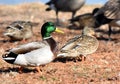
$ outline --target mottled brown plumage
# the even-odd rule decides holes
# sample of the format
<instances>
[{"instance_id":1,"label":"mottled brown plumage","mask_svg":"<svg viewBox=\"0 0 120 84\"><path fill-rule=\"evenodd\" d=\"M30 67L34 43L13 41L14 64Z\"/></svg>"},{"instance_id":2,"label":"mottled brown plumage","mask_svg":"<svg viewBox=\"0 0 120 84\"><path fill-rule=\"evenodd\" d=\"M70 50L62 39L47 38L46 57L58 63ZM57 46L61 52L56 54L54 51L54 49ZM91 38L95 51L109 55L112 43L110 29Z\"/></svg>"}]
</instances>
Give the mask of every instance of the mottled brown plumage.
<instances>
[{"instance_id":1,"label":"mottled brown plumage","mask_svg":"<svg viewBox=\"0 0 120 84\"><path fill-rule=\"evenodd\" d=\"M56 56L61 57L75 58L81 56L85 57L89 54L90 54L94 53L97 49L99 44L98 40L93 36L95 33L93 29L86 27L85 27L83 31L82 35L75 36L75 37L67 41L67 43L61 48L60 53Z\"/></svg>"},{"instance_id":2,"label":"mottled brown plumage","mask_svg":"<svg viewBox=\"0 0 120 84\"><path fill-rule=\"evenodd\" d=\"M7 25L4 35L9 37L11 40L21 40L31 38L33 35L32 27L32 23L27 21L14 21L16 22L12 22L8 27Z\"/></svg>"},{"instance_id":3,"label":"mottled brown plumage","mask_svg":"<svg viewBox=\"0 0 120 84\"><path fill-rule=\"evenodd\" d=\"M85 26L92 27L96 27L96 22L95 24L96 20L93 15L92 13L85 13L85 14L77 16L72 19L70 19L71 23L75 25L76 25L76 21L78 24L77 26L80 28L84 28Z\"/></svg>"},{"instance_id":4,"label":"mottled brown plumage","mask_svg":"<svg viewBox=\"0 0 120 84\"><path fill-rule=\"evenodd\" d=\"M109 33L108 31L109 40L112 38L110 38L112 31L111 26L116 27L120 27L120 0L111 0L107 1L101 8L95 8L93 11L93 13L89 13L81 15L78 16L73 18L72 20L71 18L71 22L73 23L77 21L79 24L81 28L81 26L83 27L87 26L96 28L102 26L100 25L108 24L109 26Z\"/></svg>"}]
</instances>

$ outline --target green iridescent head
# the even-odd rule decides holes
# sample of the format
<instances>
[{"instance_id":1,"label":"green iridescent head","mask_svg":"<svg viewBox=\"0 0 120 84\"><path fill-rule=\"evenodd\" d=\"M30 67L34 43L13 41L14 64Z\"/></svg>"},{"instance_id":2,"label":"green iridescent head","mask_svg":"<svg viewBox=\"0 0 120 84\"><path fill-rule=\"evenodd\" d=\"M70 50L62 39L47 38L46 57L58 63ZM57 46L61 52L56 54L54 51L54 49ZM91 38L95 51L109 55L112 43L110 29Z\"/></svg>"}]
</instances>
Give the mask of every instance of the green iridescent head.
<instances>
[{"instance_id":1,"label":"green iridescent head","mask_svg":"<svg viewBox=\"0 0 120 84\"><path fill-rule=\"evenodd\" d=\"M46 38L51 36L51 33L56 31L57 32L64 33L62 31L58 30L52 22L48 22L44 23L41 29L41 34L43 38Z\"/></svg>"}]
</instances>

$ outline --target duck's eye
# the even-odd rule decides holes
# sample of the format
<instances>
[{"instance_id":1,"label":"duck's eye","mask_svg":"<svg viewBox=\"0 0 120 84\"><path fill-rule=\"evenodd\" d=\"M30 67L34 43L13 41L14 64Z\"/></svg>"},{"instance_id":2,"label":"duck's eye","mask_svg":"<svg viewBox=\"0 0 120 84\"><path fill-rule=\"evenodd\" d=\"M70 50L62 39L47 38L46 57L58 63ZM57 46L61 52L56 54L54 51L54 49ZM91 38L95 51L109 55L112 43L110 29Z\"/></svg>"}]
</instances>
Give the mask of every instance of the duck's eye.
<instances>
[{"instance_id":1,"label":"duck's eye","mask_svg":"<svg viewBox=\"0 0 120 84\"><path fill-rule=\"evenodd\" d=\"M56 28L56 26L52 24L51 27Z\"/></svg>"},{"instance_id":2,"label":"duck's eye","mask_svg":"<svg viewBox=\"0 0 120 84\"><path fill-rule=\"evenodd\" d=\"M54 27L56 26L54 25L50 25Z\"/></svg>"}]
</instances>

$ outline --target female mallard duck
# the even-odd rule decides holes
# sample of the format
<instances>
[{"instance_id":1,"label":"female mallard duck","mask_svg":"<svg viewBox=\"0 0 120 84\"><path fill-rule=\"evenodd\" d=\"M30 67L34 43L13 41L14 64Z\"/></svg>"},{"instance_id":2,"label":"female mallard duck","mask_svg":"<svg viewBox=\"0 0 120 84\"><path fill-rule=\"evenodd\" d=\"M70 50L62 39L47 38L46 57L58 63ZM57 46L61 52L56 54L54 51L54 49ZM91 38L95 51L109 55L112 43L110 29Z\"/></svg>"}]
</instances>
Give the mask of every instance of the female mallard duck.
<instances>
[{"instance_id":1,"label":"female mallard duck","mask_svg":"<svg viewBox=\"0 0 120 84\"><path fill-rule=\"evenodd\" d=\"M58 13L59 11L66 12L72 12L72 18L73 18L77 11L84 5L86 0L51 0L47 3L46 4L50 6L50 7L46 9L48 11L52 9L54 9L56 13L57 19L58 22Z\"/></svg>"},{"instance_id":2,"label":"female mallard duck","mask_svg":"<svg viewBox=\"0 0 120 84\"><path fill-rule=\"evenodd\" d=\"M41 36L42 34L43 41L39 42L33 42L22 45L17 47L18 48L14 48L10 50L9 51L9 52L3 55L3 59L7 62L13 64L19 65L21 66L20 70L21 69L25 66L35 66L38 72L40 73L39 65L40 67L40 65L44 65L51 62L55 57L54 55L57 49L57 45L55 40L52 38L51 33L55 31L58 32L63 33L63 32L59 30L55 27L53 23L49 22L45 22L47 23L43 24L41 31Z\"/></svg>"},{"instance_id":3,"label":"female mallard duck","mask_svg":"<svg viewBox=\"0 0 120 84\"><path fill-rule=\"evenodd\" d=\"M110 0L106 2L105 5L104 5L100 8L96 8L94 9L92 14L86 14L80 15L76 17L75 17L72 19L71 20L72 23L77 21L79 24L79 25L83 27L84 26L88 26L96 28L102 26L100 25L108 24L109 26L108 37L109 35L109 40L111 39L110 37L112 32L111 27L112 26L116 27L120 27L120 0ZM96 10L98 11L95 11Z\"/></svg>"},{"instance_id":4,"label":"female mallard duck","mask_svg":"<svg viewBox=\"0 0 120 84\"><path fill-rule=\"evenodd\" d=\"M10 25L6 27L6 33L5 31L4 35L9 37L11 41L12 39L12 41L19 40L24 40L29 38L33 36L32 25L32 23L31 22L21 21L16 21L10 24Z\"/></svg>"},{"instance_id":5,"label":"female mallard duck","mask_svg":"<svg viewBox=\"0 0 120 84\"><path fill-rule=\"evenodd\" d=\"M70 20L71 23L74 24L77 22L78 22L78 26L81 28L84 28L86 26L90 27L94 27L95 28L100 26L99 21L98 19L97 21L95 17L94 19L94 14L100 9L96 8L91 12L93 13L87 13L80 15L77 16L71 19Z\"/></svg>"},{"instance_id":6,"label":"female mallard duck","mask_svg":"<svg viewBox=\"0 0 120 84\"><path fill-rule=\"evenodd\" d=\"M60 57L64 57L71 58L81 57L82 55L82 60L86 60L85 59L88 54L92 54L93 53L97 50L99 43L97 39L93 36L95 33L93 29L86 27L83 29L82 35L75 36L75 37L67 41L67 43L61 48L60 53L56 56Z\"/></svg>"}]
</instances>

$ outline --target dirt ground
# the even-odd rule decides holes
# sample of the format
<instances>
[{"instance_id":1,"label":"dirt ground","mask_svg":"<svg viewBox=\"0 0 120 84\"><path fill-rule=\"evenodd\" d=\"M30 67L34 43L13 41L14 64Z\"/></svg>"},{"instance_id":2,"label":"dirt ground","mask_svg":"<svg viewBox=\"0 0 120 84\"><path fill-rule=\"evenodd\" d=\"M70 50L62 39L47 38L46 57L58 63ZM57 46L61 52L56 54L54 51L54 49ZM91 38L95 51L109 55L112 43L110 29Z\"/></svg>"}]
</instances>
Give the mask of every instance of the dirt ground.
<instances>
[{"instance_id":1,"label":"dirt ground","mask_svg":"<svg viewBox=\"0 0 120 84\"><path fill-rule=\"evenodd\" d=\"M23 43L21 41L11 42L10 42L8 37L3 36L4 30L5 32L5 27L11 23L11 22L19 20L31 21L39 24L33 26L34 36L30 39L29 39L25 42L39 41L41 40L40 29L41 25L46 21L55 21L56 16L54 11L46 12L44 9L48 7L43 4L39 3L33 3L31 4L10 5L0 5L0 84L51 84L120 84L120 29L118 28L113 28L112 39L111 41L107 41L108 37L107 33L108 29L108 25L101 26L96 33L100 34L103 36L98 38L100 44L98 49L95 53L88 55L86 61L79 61L75 62L71 60L64 62L59 59L57 61L53 62L50 63L45 66L41 66L42 74L39 74L36 72L34 67L28 67L24 68L22 75L18 73L18 68L19 66L6 63L2 58L2 54L3 54L5 50L15 47ZM52 34L52 35L59 44L59 48L69 39L76 35L80 34L81 30L79 29L69 29L66 24L62 24L64 25L58 27L66 33L64 34L58 34L56 33ZM100 7L100 5L85 5L82 9L78 11L76 15L83 14L85 13L90 12L96 7ZM71 13L62 13L60 12L59 16L62 21L66 20L70 18L71 17Z\"/></svg>"}]
</instances>

